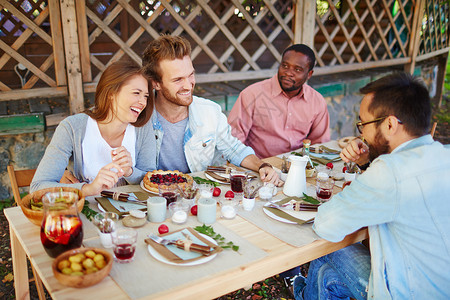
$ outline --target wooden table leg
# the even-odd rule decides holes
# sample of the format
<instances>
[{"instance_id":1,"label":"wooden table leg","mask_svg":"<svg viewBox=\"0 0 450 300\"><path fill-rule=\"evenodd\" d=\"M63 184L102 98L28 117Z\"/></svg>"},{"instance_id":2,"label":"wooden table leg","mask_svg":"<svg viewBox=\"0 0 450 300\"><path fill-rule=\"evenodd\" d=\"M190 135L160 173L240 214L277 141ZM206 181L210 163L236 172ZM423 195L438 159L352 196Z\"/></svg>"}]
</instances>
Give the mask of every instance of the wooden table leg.
<instances>
[{"instance_id":1,"label":"wooden table leg","mask_svg":"<svg viewBox=\"0 0 450 300\"><path fill-rule=\"evenodd\" d=\"M36 287L38 294L38 296L40 300L44 300L46 299L44 290L42 282L37 272L36 272L34 267L32 265L32 269L35 282Z\"/></svg>"},{"instance_id":2,"label":"wooden table leg","mask_svg":"<svg viewBox=\"0 0 450 300\"><path fill-rule=\"evenodd\" d=\"M26 253L23 248L16 236L14 230L13 231L10 226L10 233L11 249L13 269L15 291L16 299L21 300L30 299L29 288L28 274L27 259Z\"/></svg>"}]
</instances>

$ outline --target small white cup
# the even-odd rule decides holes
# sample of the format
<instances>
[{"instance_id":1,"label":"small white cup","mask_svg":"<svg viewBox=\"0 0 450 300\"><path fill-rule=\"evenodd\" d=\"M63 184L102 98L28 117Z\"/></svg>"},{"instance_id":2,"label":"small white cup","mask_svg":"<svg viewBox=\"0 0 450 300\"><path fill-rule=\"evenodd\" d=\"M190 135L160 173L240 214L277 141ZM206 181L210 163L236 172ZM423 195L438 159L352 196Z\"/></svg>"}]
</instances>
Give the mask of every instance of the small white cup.
<instances>
[{"instance_id":1,"label":"small white cup","mask_svg":"<svg viewBox=\"0 0 450 300\"><path fill-rule=\"evenodd\" d=\"M247 198L243 197L242 203L244 210L249 211L250 211L254 208L255 204L255 198Z\"/></svg>"},{"instance_id":2,"label":"small white cup","mask_svg":"<svg viewBox=\"0 0 450 300\"><path fill-rule=\"evenodd\" d=\"M107 248L111 248L113 246L111 233L103 233L100 231L98 231L99 233L100 240L103 247Z\"/></svg>"},{"instance_id":3,"label":"small white cup","mask_svg":"<svg viewBox=\"0 0 450 300\"><path fill-rule=\"evenodd\" d=\"M345 182L350 182L355 180L356 178L356 172L354 173L349 173L346 171L345 170L344 177Z\"/></svg>"}]
</instances>

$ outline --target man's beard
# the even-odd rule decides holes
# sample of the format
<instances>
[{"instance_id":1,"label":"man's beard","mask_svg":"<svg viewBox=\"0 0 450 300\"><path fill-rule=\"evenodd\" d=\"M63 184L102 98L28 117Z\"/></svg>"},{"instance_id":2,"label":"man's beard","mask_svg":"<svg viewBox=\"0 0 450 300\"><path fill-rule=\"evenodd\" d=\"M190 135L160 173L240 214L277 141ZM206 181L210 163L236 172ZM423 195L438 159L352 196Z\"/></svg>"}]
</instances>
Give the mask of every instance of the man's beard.
<instances>
[{"instance_id":1,"label":"man's beard","mask_svg":"<svg viewBox=\"0 0 450 300\"><path fill-rule=\"evenodd\" d=\"M180 99L175 96L172 96L168 90L168 89L163 86L162 86L160 91L157 92L161 93L164 98L170 102L174 103L180 106L189 106L192 102L193 98L192 94L189 101L188 102L185 100Z\"/></svg>"},{"instance_id":2,"label":"man's beard","mask_svg":"<svg viewBox=\"0 0 450 300\"><path fill-rule=\"evenodd\" d=\"M288 87L285 87L282 82L281 78L278 78L278 79L280 86L284 92L289 92L297 90L301 88L302 86L302 84L300 84L296 85L296 82L292 82L292 86Z\"/></svg>"},{"instance_id":3,"label":"man's beard","mask_svg":"<svg viewBox=\"0 0 450 300\"><path fill-rule=\"evenodd\" d=\"M381 132L378 127L373 143L369 144L369 155L370 161L372 161L379 156L383 154L386 154L390 152L389 150L390 148L389 141L383 136Z\"/></svg>"}]
</instances>

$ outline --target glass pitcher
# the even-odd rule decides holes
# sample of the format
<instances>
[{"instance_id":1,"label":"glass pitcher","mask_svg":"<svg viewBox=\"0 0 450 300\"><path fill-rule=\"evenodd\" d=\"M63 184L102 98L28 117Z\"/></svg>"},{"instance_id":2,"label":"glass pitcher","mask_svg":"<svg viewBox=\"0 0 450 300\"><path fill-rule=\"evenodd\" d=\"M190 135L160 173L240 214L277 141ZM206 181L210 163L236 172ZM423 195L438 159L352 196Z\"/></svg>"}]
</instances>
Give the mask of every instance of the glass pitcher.
<instances>
[{"instance_id":1,"label":"glass pitcher","mask_svg":"<svg viewBox=\"0 0 450 300\"><path fill-rule=\"evenodd\" d=\"M44 208L44 215L40 234L42 245L49 256L56 257L64 251L80 247L83 239L82 221L79 217L77 208L78 194L71 192L65 192L61 190L60 192L48 193L43 196L42 200Z\"/></svg>"}]
</instances>

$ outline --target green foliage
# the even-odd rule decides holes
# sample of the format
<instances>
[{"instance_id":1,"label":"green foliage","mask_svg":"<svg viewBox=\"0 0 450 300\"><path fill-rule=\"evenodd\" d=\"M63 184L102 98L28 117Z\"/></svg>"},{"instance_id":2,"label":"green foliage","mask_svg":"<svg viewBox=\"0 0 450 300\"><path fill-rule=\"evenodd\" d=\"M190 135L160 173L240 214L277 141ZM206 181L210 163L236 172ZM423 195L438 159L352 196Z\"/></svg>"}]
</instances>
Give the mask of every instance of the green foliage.
<instances>
[{"instance_id":1,"label":"green foliage","mask_svg":"<svg viewBox=\"0 0 450 300\"><path fill-rule=\"evenodd\" d=\"M208 226L204 224L202 226L198 226L194 228L195 230L212 238L216 241L221 248L226 249L232 249L233 251L237 251L239 250L239 246L233 244L233 242L226 242L224 237L217 233L213 230L212 226Z\"/></svg>"},{"instance_id":2,"label":"green foliage","mask_svg":"<svg viewBox=\"0 0 450 300\"><path fill-rule=\"evenodd\" d=\"M89 203L86 199L83 208L81 212L87 217L87 219L92 221L93 217L99 213L93 210L89 207Z\"/></svg>"},{"instance_id":3,"label":"green foliage","mask_svg":"<svg viewBox=\"0 0 450 300\"><path fill-rule=\"evenodd\" d=\"M444 94L450 94L450 54L448 57L446 71L444 87Z\"/></svg>"},{"instance_id":4,"label":"green foliage","mask_svg":"<svg viewBox=\"0 0 450 300\"><path fill-rule=\"evenodd\" d=\"M211 184L216 187L220 185L220 183L206 179L199 177L193 177L193 180L198 184Z\"/></svg>"},{"instance_id":5,"label":"green foliage","mask_svg":"<svg viewBox=\"0 0 450 300\"><path fill-rule=\"evenodd\" d=\"M14 199L12 197L11 199L7 199L3 200L0 201L0 209L2 210L9 207L12 207L14 203Z\"/></svg>"}]
</instances>

